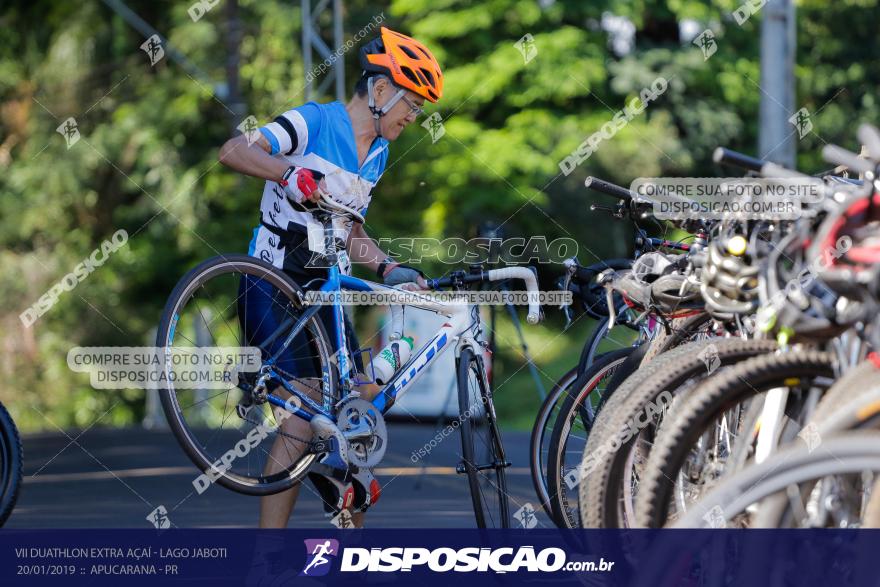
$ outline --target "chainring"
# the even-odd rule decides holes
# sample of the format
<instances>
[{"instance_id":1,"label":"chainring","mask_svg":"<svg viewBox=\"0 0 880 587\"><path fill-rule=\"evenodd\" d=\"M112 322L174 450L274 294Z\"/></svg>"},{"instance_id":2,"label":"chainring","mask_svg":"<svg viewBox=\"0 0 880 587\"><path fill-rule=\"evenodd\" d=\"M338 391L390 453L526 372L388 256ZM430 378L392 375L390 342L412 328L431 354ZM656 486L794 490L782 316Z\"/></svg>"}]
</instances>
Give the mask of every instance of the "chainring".
<instances>
[{"instance_id":1,"label":"chainring","mask_svg":"<svg viewBox=\"0 0 880 587\"><path fill-rule=\"evenodd\" d=\"M339 429L348 440L348 462L354 466L368 468L376 466L383 458L387 447L388 439L387 430L383 415L379 409L371 403L361 398L354 398L343 401L337 412L337 424ZM350 436L360 431L355 439Z\"/></svg>"}]
</instances>

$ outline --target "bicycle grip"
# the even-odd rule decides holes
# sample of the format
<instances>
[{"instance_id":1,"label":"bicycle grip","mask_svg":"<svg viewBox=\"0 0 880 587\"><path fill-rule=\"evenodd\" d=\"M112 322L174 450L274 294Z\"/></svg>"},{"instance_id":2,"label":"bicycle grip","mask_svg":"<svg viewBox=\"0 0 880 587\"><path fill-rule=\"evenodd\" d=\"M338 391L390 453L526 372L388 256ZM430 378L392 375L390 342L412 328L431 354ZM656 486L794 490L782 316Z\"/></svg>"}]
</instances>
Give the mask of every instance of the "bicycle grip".
<instances>
[{"instance_id":1,"label":"bicycle grip","mask_svg":"<svg viewBox=\"0 0 880 587\"><path fill-rule=\"evenodd\" d=\"M615 184L600 179L589 175L585 180L585 187L618 198L622 199L629 202L633 199L633 195L631 191Z\"/></svg>"},{"instance_id":2,"label":"bicycle grip","mask_svg":"<svg viewBox=\"0 0 880 587\"><path fill-rule=\"evenodd\" d=\"M822 150L822 155L825 160L836 165L843 165L855 172L862 173L874 172L875 165L872 161L861 158L854 153L835 145L826 145Z\"/></svg>"},{"instance_id":3,"label":"bicycle grip","mask_svg":"<svg viewBox=\"0 0 880 587\"><path fill-rule=\"evenodd\" d=\"M529 295L527 322L534 325L540 321L540 304L538 298L538 285L536 276L530 268L526 267L506 267L508 268L492 269L488 271L488 277L489 281L499 281L507 279L520 279L524 281Z\"/></svg>"},{"instance_id":4,"label":"bicycle grip","mask_svg":"<svg viewBox=\"0 0 880 587\"><path fill-rule=\"evenodd\" d=\"M761 159L755 158L736 151L721 147L717 147L713 153L713 161L720 164L725 164L742 168L751 171L760 172L762 168L767 162Z\"/></svg>"},{"instance_id":5,"label":"bicycle grip","mask_svg":"<svg viewBox=\"0 0 880 587\"><path fill-rule=\"evenodd\" d=\"M872 125L868 124L862 124L857 131L857 136L860 141L866 148L870 157L876 160L880 159L880 131Z\"/></svg>"}]
</instances>

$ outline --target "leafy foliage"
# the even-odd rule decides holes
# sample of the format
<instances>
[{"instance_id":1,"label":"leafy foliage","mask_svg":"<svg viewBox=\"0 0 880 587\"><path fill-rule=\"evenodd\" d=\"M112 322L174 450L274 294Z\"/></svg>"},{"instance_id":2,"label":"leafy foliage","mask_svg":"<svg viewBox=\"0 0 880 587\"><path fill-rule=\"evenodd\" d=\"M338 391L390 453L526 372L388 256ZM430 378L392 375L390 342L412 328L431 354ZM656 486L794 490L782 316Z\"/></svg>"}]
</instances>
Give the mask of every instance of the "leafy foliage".
<instances>
[{"instance_id":1,"label":"leafy foliage","mask_svg":"<svg viewBox=\"0 0 880 587\"><path fill-rule=\"evenodd\" d=\"M146 37L102 3L64 3L34 0L7 4L0 19L0 289L4 301L0 396L24 427L69 426L134 423L143 416L143 393L98 393L67 369L65 356L73 345L144 345L176 280L191 266L216 252L244 251L256 221L261 182L234 174L217 164L217 149L244 115L264 121L305 100L299 9L279 0L239 0L241 107L224 94L230 32L223 2L193 23L185 3L130 1L130 8L169 40L199 74L167 56L153 67L140 47ZM377 190L367 227L372 236L474 236L477 224L490 219L504 224L507 235L569 236L579 241L581 261L628 254L632 230L588 208L599 200L582 189L584 176L595 175L621 183L649 175L712 175L722 172L711 163L711 150L720 143L754 153L760 95L759 14L739 27L732 17L737 1L655 0L623 1L446 0L346 1L346 35L353 35L379 14L391 28L413 33L435 50L446 74L445 96L435 110L442 115L446 136L433 143L423 128L412 127L394 144L388 170ZM799 144L800 162L808 170L822 169L816 153L825 141L849 144L857 120L877 120L880 67L874 56L877 2L865 0L803 1L798 4L798 104L813 112L814 131ZM18 315L118 228L128 230L130 242L31 327L24 329ZM669 79L669 90L567 177L560 173L559 162L659 75ZM510 404L527 411L535 399L516 351L505 347L495 370L499 382L510 378ZM618 56L602 23L605 12L629 18L635 27L635 50ZM542 348L558 349L559 320L534 335L532 348L550 380L563 370ZM687 19L714 34L718 52L707 59L678 26ZM75 117L82 139L69 148L56 129L69 116ZM515 45L527 33L538 52L528 64ZM356 50L345 54L349 88L358 75ZM560 335L576 349L585 333ZM544 266L540 273L548 283L557 269Z\"/></svg>"}]
</instances>

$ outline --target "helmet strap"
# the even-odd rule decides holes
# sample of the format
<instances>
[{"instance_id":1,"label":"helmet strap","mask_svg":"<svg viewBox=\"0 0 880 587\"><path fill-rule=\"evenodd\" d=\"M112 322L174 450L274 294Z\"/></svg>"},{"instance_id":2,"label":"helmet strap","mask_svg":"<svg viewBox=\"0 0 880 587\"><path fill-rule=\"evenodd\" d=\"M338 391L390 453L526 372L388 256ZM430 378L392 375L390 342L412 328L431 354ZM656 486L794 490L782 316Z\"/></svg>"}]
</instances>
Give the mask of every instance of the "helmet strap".
<instances>
[{"instance_id":1,"label":"helmet strap","mask_svg":"<svg viewBox=\"0 0 880 587\"><path fill-rule=\"evenodd\" d=\"M395 95L390 98L382 108L376 108L374 92L374 81L377 76L372 76L367 79L368 95L368 106L373 116L376 133L378 137L382 137L380 119L383 116L399 101L404 97L405 90L401 88Z\"/></svg>"}]
</instances>

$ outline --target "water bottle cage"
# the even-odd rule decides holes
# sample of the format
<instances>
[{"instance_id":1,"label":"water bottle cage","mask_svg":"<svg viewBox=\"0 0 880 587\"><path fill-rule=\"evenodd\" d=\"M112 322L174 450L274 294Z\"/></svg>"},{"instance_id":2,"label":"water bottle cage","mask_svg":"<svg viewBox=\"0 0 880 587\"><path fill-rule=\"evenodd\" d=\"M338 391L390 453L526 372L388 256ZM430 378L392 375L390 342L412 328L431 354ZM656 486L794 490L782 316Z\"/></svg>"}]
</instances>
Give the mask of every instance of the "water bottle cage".
<instances>
[{"instance_id":1,"label":"water bottle cage","mask_svg":"<svg viewBox=\"0 0 880 587\"><path fill-rule=\"evenodd\" d=\"M363 385L376 383L376 376L373 364L373 356L371 347L354 350L352 353L352 359L360 353L362 364L366 366L370 371L371 379L360 379L360 375L366 376L366 374L356 373L352 383L355 385ZM367 359L365 362L363 354L367 354Z\"/></svg>"}]
</instances>

